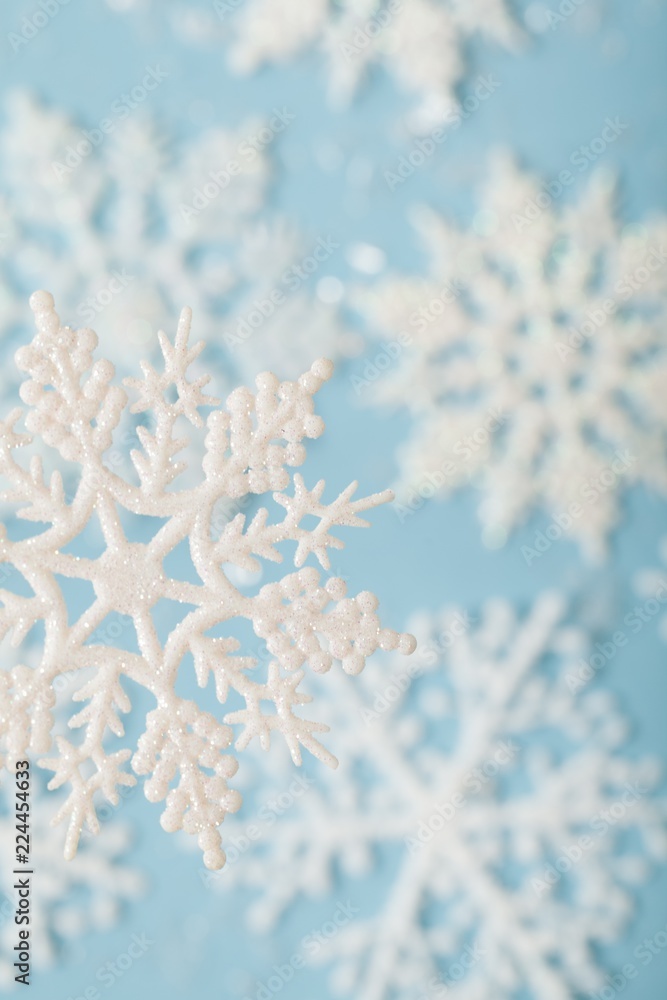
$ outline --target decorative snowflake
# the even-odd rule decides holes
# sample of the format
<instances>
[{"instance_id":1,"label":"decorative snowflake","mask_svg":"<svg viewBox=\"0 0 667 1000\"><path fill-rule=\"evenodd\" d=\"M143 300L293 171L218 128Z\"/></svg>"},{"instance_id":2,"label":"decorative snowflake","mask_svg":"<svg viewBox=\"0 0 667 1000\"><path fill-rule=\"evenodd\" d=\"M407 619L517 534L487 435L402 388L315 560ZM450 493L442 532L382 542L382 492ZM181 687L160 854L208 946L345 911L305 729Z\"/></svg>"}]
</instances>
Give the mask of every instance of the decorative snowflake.
<instances>
[{"instance_id":1,"label":"decorative snowflake","mask_svg":"<svg viewBox=\"0 0 667 1000\"><path fill-rule=\"evenodd\" d=\"M356 686L339 677L329 693L343 778L307 789L272 823L270 837L247 839L247 849L219 876L205 876L228 891L231 884L255 887L260 896L248 913L255 929L271 928L294 899L328 893L340 872L355 879L352 903L359 904L362 879L381 852L392 870L386 896L374 916L356 916L323 946L319 957L335 963L333 990L370 1000L410 1000L441 995L445 987L464 1000L526 996L562 1000L603 986L595 949L618 939L631 912L632 885L646 877L649 856L665 858L667 803L649 795L659 776L653 762L626 759L617 752L625 737L625 726L605 692L572 693L566 679L587 646L579 629L565 625L564 602L555 594L544 594L522 620L506 601L488 602L476 626L450 611L416 621L420 652L408 668L394 661L392 672L372 661Z\"/></svg>"},{"instance_id":2,"label":"decorative snowflake","mask_svg":"<svg viewBox=\"0 0 667 1000\"><path fill-rule=\"evenodd\" d=\"M7 99L0 141L0 287L4 326L18 344L26 342L24 303L28 292L50 280L64 309L79 322L103 326L115 332L110 341L111 360L126 373L155 341L155 331L166 326L185 300L197 311L205 338L225 352L225 368L233 368L241 379L252 379L268 364L283 377L296 378L312 361L313 351L335 357L350 350L352 342L341 326L336 308L315 295L318 280L326 273L326 260L315 274L301 269L318 243L263 211L273 152L282 133L270 130L266 121L250 120L233 131L215 127L203 130L181 145L167 142L141 108L128 117L113 116L113 129L93 148L83 129L58 110L46 110L27 94L19 92ZM281 305L269 312L277 291L283 294ZM275 119L275 128L290 126Z\"/></svg>"},{"instance_id":3,"label":"decorative snowflake","mask_svg":"<svg viewBox=\"0 0 667 1000\"><path fill-rule=\"evenodd\" d=\"M215 9L230 34L230 61L233 68L242 73L255 72L262 64L286 62L310 47L319 47L327 60L331 94L336 103L348 101L372 67L379 65L386 69L404 89L418 98L419 104L411 119L416 130L425 131L440 123L458 104L454 91L464 72L463 46L472 35L481 34L509 49L517 49L521 35L509 14L504 0L385 0L314 0L306 4L297 0L247 0L242 4L229 0L216 0Z\"/></svg>"},{"instance_id":4,"label":"decorative snowflake","mask_svg":"<svg viewBox=\"0 0 667 1000\"><path fill-rule=\"evenodd\" d=\"M31 923L31 948L35 965L41 969L53 966L61 946L77 942L83 933L92 930L106 930L116 923L125 902L136 898L144 891L144 880L141 875L123 864L122 857L131 842L128 830L122 823L104 827L99 836L86 842L80 852L76 865L70 865L63 858L63 838L56 835L50 826L44 797L34 786L31 798L31 845L39 875L32 880ZM17 941L14 915L17 905L9 866L5 865L1 874L0 891L0 983L5 989L15 985L15 954L12 950ZM9 860L15 852L15 823L13 815L0 818L0 842L2 857Z\"/></svg>"},{"instance_id":5,"label":"decorative snowflake","mask_svg":"<svg viewBox=\"0 0 667 1000\"><path fill-rule=\"evenodd\" d=\"M154 411L154 429L138 428L140 446L131 454L138 484L121 478L104 460L128 400L124 389L113 385L114 367L108 360L92 361L97 338L92 330L61 327L50 294L39 291L31 299L38 331L31 345L17 351L17 364L28 375L20 395L29 408L26 434L15 429L22 412L16 408L0 426L0 471L13 485L4 498L21 505L18 517L49 526L43 531L13 539L2 529L0 558L21 577L15 590L1 590L0 636L11 632L16 646L37 626L44 629L43 651L37 669L22 664L0 674L0 734L9 766L28 752L50 752L54 688L60 675L81 672L82 680L71 701L85 703L68 724L85 735L78 744L56 735L56 750L39 762L56 773L48 787L71 786L56 820L68 819L66 857L73 857L83 825L98 828L93 798L98 791L114 804L121 788L137 781L124 767L130 756L135 773L149 776L143 788L149 801L166 801L162 827L196 835L208 868L225 863L218 826L241 800L227 785L238 765L228 752L233 730L175 691L183 673L194 676L203 689L213 677L217 700L224 705L232 692L238 709L225 714L225 722L242 726L235 747L243 750L255 737L267 749L273 732L283 735L297 764L301 745L328 764L336 763L315 736L328 728L297 714L312 699L298 689L306 666L322 674L338 659L346 673L358 674L376 648L414 650L413 637L380 628L376 598L368 592L346 599L344 582L335 576L322 581L317 568L303 566L311 554L328 571L328 550L344 544L330 532L337 526L365 526L358 514L392 498L390 491L353 501L355 482L330 504L323 503L324 481L309 490L301 476L294 473L292 496L288 468L304 463L304 439L321 435L324 422L314 414L313 396L331 375L332 363L321 359L296 382L281 382L268 372L256 377L257 393L240 387L230 394L224 409L202 391L208 375L189 380L188 369L205 345L189 346L190 311L182 312L174 344L160 332L164 372L142 362L143 378L126 380L138 394L134 412ZM184 467L177 457L186 442L175 435L180 422L202 427L200 407L214 407L207 418L202 482L182 491L171 488ZM295 571L247 596L235 587L226 568L255 569L259 559L281 563L285 543L296 543ZM123 677L146 690L155 700L134 754L120 742L125 732L119 716L131 708ZM260 508L250 522L240 513L219 530L215 510L219 502L270 492L285 515L271 524L268 509ZM271 651L264 681L247 675L257 662L234 654L242 644L228 633L233 620L248 622ZM132 621L137 651L95 640L96 631L114 612ZM161 642L152 614L162 599L186 605L186 612ZM74 618L59 580L86 581L94 596L89 607ZM84 558L68 550L93 521L100 528L105 548L97 558ZM31 444L31 433L47 444L57 467L47 476L39 454L24 468L13 453ZM162 563L182 543L187 544L196 582L174 578ZM128 520L133 514L164 521L147 544L128 540ZM78 469L78 489L69 503L64 495L60 468L71 463ZM105 736L113 735L121 749L106 749Z\"/></svg>"},{"instance_id":6,"label":"decorative snowflake","mask_svg":"<svg viewBox=\"0 0 667 1000\"><path fill-rule=\"evenodd\" d=\"M352 378L358 395L410 411L416 429L399 452L400 491L406 517L423 496L445 495L471 481L484 493L480 513L488 543L497 546L534 506L542 506L595 557L604 551L605 536L618 517L618 486L639 481L667 493L667 398L663 389L667 375L667 225L664 219L620 231L613 214L614 186L602 172L593 176L579 200L555 210L554 199L567 193L561 181L542 185L501 155L493 163L471 230L459 230L428 210L419 210L415 219L432 258L429 278L394 277L358 294L358 305L375 330L391 341Z\"/></svg>"}]
</instances>

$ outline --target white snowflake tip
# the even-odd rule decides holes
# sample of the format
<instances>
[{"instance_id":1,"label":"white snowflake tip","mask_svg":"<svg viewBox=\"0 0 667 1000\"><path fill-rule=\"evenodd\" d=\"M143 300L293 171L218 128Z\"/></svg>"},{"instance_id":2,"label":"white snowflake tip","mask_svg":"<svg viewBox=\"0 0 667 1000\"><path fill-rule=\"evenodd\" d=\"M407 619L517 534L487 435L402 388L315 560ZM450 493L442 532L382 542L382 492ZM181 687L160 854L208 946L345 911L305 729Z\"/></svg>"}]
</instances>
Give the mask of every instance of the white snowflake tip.
<instances>
[{"instance_id":1,"label":"white snowflake tip","mask_svg":"<svg viewBox=\"0 0 667 1000\"><path fill-rule=\"evenodd\" d=\"M312 555L327 572L329 549L343 547L333 531L338 526L365 526L358 514L390 498L390 492L353 500L354 483L329 504L323 502L324 482L309 490L302 477L287 470L305 461L304 439L318 437L325 427L314 411L313 396L334 371L331 361L319 360L295 382L281 382L269 372L256 377L256 391L236 388L223 406L201 391L209 378L188 373L204 345L189 346L191 313L183 310L174 343L160 332L163 372L144 361L143 378L126 380L140 397L130 410L126 391L113 384L114 365L92 357L98 339L92 330L62 327L49 293L39 291L30 298L38 330L31 344L17 351L17 366L28 375L21 388L30 436L16 431L19 410L0 423L0 474L12 484L4 498L19 506L18 516L47 526L29 537L12 540L4 528L0 534L0 556L33 591L28 597L0 590L0 639L9 633L17 645L30 641L33 627L42 623L46 639L33 667L21 665L0 674L0 742L8 767L31 752L46 755L38 763L54 773L49 788L70 787L55 820L67 819L66 856L74 856L83 827L98 829L96 798L117 802L120 789L137 781L125 768L130 757L134 773L147 776L144 788L148 800L165 802L162 827L196 835L208 868L219 869L225 860L218 828L227 813L239 809L241 798L227 783L239 766L229 750L238 724L237 750L256 739L267 750L273 733L283 737L296 764L304 747L329 765L337 763L315 736L328 728L298 713L312 698L298 689L308 669L325 674L337 660L348 675L358 674L376 649L413 652L415 639L381 627L374 594L346 595L345 581L304 564ZM135 749L106 750L107 736L126 737L120 716L132 709L123 681L128 679L146 689L156 701ZM187 442L174 434L179 423L201 426L200 408L208 408L201 475L196 485L173 489L185 465L175 459ZM177 676L191 656L200 688L210 685L221 705L233 690L243 706L219 719L176 693ZM281 563L290 542L296 570L250 594L234 585L236 570L256 569L259 558ZM131 411L149 415L135 431L139 446L130 454L137 476L123 477L116 450L107 458L116 430ZM220 524L219 505L273 490L282 510L273 524L265 507L248 522L243 512ZM85 703L70 718L69 727L82 733L75 742L58 735L52 746L54 691L65 673L72 703ZM236 656L238 640L210 635L236 618L249 623L266 657ZM96 517L106 546L98 558L83 558L64 550L87 526ZM162 527L145 543L127 541L121 511L163 520ZM163 643L152 620L154 607L165 598L188 607ZM90 606L71 622L62 580L86 581L94 594ZM185 541L199 582L187 582L169 575L162 562ZM46 481L41 452L24 467L14 453L29 446L41 449L51 466L67 461L68 496L57 467ZM133 634L138 652L126 651Z\"/></svg>"}]
</instances>

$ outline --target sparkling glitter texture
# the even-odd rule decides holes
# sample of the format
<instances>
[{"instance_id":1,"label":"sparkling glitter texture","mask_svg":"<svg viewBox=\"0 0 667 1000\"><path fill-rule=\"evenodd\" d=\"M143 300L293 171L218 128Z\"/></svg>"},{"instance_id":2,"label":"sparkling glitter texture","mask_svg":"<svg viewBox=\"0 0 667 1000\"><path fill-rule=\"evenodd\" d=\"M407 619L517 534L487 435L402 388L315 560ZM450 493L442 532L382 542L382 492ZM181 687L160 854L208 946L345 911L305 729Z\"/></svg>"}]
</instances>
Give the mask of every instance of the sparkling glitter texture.
<instances>
[{"instance_id":1,"label":"sparkling glitter texture","mask_svg":"<svg viewBox=\"0 0 667 1000\"><path fill-rule=\"evenodd\" d=\"M205 345L189 346L191 311L182 311L174 344L160 332L164 372L142 362L143 378L125 380L138 397L131 411L153 413L152 429L138 428L141 448L131 453L139 484L123 481L103 460L128 401L125 390L112 384L115 369L109 361L92 359L98 340L93 330L62 327L48 292L37 292L31 300L38 331L32 343L16 352L19 368L29 376L20 389L27 406L26 434L15 429L22 412L17 407L0 426L0 471L14 486L4 498L23 505L18 516L50 526L32 537L14 541L2 529L0 558L18 571L33 591L29 597L1 591L0 633L19 645L37 622L44 622L45 638L41 660L35 670L21 665L0 675L0 733L8 765L30 752L47 755L39 764L55 773L48 787L69 786L69 794L54 821L68 820L65 855L73 857L84 824L94 831L99 827L93 800L98 791L114 804L120 787L137 781L125 765L148 777L143 788L149 801L166 801L161 823L168 832L182 829L197 837L207 867L217 869L225 862L218 825L242 800L227 784L239 765L228 749L234 738L230 723L241 727L235 748L244 749L255 737L268 749L272 731L282 734L297 764L303 747L331 766L337 762L316 737L328 728L294 712L312 699L298 689L306 667L323 674L338 660L347 674L358 674L376 648L413 652L415 639L380 627L375 596L366 592L347 599L344 581L303 565L311 552L324 570L329 570L328 549L343 546L330 532L336 526L366 526L359 513L391 499L390 491L353 501L354 483L330 504L322 503L323 481L309 491L300 476L286 470L305 461L304 439L318 437L325 427L314 411L313 396L332 373L332 363L320 359L296 382L281 383L268 372L257 377L257 392L236 388L223 408L202 390L210 377L188 378L188 369ZM58 735L51 750L53 683L61 673L90 669L72 699L86 704L68 723L84 733L78 745ZM207 418L202 482L186 490L168 489L185 467L176 457L186 443L173 435L179 418L203 428L202 406L213 407ZM247 596L233 585L222 566L257 569L257 557L280 563L278 543L296 542L295 571ZM180 664L191 653L198 682L204 688L213 675L217 699L224 704L232 688L245 706L218 719L174 691ZM128 748L106 752L105 735L125 736L120 714L131 710L123 676L146 688L156 699L134 753ZM250 678L255 659L233 655L241 646L235 638L210 637L211 630L235 618L246 619L271 653L264 682ZM72 502L66 498L58 469L47 479L39 455L24 469L13 452L31 443L31 434L81 470ZM242 513L214 532L216 503L272 490L285 515L274 525L264 507L248 522ZM139 654L89 641L95 630L112 611L132 617ZM96 514L107 547L98 559L81 558L63 551ZM88 609L73 623L56 576L89 581L96 596ZM128 543L122 528L118 509L166 520L148 544ZM160 598L192 606L163 643L159 641L151 612ZM201 584L172 579L163 568L164 557L185 539ZM300 526L305 516L317 521L311 529ZM284 493L293 477L293 495Z\"/></svg>"}]
</instances>

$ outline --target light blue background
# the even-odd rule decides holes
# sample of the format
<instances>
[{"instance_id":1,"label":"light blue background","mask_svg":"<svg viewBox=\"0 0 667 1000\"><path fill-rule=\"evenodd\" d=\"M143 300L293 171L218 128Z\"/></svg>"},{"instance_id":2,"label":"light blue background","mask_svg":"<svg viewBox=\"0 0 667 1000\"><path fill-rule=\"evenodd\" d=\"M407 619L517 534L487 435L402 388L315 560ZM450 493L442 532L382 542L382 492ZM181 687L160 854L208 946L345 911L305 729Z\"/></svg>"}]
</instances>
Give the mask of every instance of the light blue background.
<instances>
[{"instance_id":1,"label":"light blue background","mask_svg":"<svg viewBox=\"0 0 667 1000\"><path fill-rule=\"evenodd\" d=\"M408 207L423 201L466 219L474 204L474 182L482 177L487 152L498 144L512 146L525 166L551 177L566 165L572 149L598 135L607 116L619 116L631 125L603 159L621 174L619 213L630 222L667 207L665 122L667 117L667 23L663 4L655 4L655 16L639 16L652 5L609 0L599 32L577 33L574 18L535 40L518 59L479 43L470 47L469 80L482 72L495 74L503 86L466 127L454 134L425 168L392 195L380 176L406 150L397 129L398 112L408 105L386 77L378 73L345 115L328 110L319 57L310 54L285 68L242 81L227 73L222 51L179 44L162 18L147 13L114 14L101 2L72 1L35 40L14 54L5 38L36 5L18 2L2 10L0 90L24 85L89 128L103 118L112 100L139 78L146 64L165 66L170 78L154 93L150 105L170 133L185 137L197 131L189 116L194 101L211 102L213 122L232 126L286 104L298 117L272 151L277 162L271 202L314 237L326 233L343 243L359 240L382 247L392 268L418 272L425 262L408 222ZM474 494L462 494L446 503L431 503L401 526L389 507L372 513L373 530L357 533L339 560L353 590L369 588L379 594L385 622L401 628L414 610L454 602L473 610L487 597L502 594L524 605L542 588L562 587L583 602L599 589L612 594L620 619L636 603L630 582L637 569L657 565L656 542L667 527L667 504L638 489L627 498L622 526L614 538L612 560L599 572L583 564L573 544L562 541L529 570L519 550L548 519L539 513L499 552L489 552L481 545ZM198 852L186 853L158 827L158 810L136 792L118 812L138 827L137 844L127 860L147 872L152 887L144 900L126 908L123 923L110 933L90 935L63 955L60 968L36 978L30 996L36 1000L58 1000L82 995L100 965L124 951L132 933L146 932L156 943L114 988L127 1000L154 995L167 1000L194 995L206 1000L243 997L243 969L264 980L274 962L293 952L303 934L331 914L331 900L295 909L272 939L253 938L243 927L244 898L208 893L198 879ZM329 432L311 448L307 478L325 474L331 491L358 477L364 494L384 488L394 477L393 449L407 428L403 421L357 407L349 379L363 362L344 363L319 398ZM634 727L630 752L667 755L665 649L652 622L608 665L601 682L618 694ZM634 946L667 924L667 875L662 870L641 893L636 921L608 958L611 968L632 960ZM347 155L375 163L375 176L365 195L349 183L345 167L328 173L318 167L314 151L323 140L335 140ZM667 953L655 960L622 994L630 1000L663 1000L667 991ZM280 994L287 1000L330 997L324 973L306 971ZM341 258L333 258L328 273L352 277ZM381 894L384 869L361 890ZM41 284L57 294L46 273Z\"/></svg>"}]
</instances>

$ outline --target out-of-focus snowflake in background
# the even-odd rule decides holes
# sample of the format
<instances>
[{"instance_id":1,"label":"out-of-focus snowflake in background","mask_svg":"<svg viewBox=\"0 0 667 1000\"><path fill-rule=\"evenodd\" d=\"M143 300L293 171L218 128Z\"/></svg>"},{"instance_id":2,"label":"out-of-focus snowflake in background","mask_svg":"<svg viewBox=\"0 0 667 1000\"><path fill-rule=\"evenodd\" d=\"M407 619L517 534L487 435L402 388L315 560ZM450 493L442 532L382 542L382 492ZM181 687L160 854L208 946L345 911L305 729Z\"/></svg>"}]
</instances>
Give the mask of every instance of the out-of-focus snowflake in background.
<instances>
[{"instance_id":1,"label":"out-of-focus snowflake in background","mask_svg":"<svg viewBox=\"0 0 667 1000\"><path fill-rule=\"evenodd\" d=\"M335 104L346 104L373 67L380 66L390 73L403 89L416 97L418 102L410 122L417 131L426 131L441 123L459 105L454 90L464 74L464 46L471 35L481 34L508 49L517 49L521 35L503 0L403 0L344 0L336 3L320 0L305 4L298 0L249 0L240 6L232 0L218 0L218 8L229 19L231 39L229 58L232 67L242 73L252 72L265 63L288 61L309 46L321 50L327 65L330 94Z\"/></svg>"},{"instance_id":2,"label":"out-of-focus snowflake in background","mask_svg":"<svg viewBox=\"0 0 667 1000\"><path fill-rule=\"evenodd\" d=\"M35 786L35 916L44 916L35 955L52 959L50 975L34 975L34 997L79 996L97 979L98 959L126 929L99 939L85 930L144 913L157 946L122 979L122 996L325 997L341 994L371 1000L560 1000L609 994L637 942L664 929L665 807L654 752L666 756L658 706L664 693L664 652L651 624L628 649L622 641L662 615L667 575L656 552L667 491L665 357L667 278L663 185L665 149L657 125L664 110L659 44L665 29L665 0L165 0L118 0L82 5L21 0L6 11L9 55L0 68L0 288L4 358L0 402L16 392L15 350L31 338L24 303L36 287L52 287L71 327L92 326L123 377L188 304L223 376L219 396L269 368L287 380L309 370L316 357L357 358L338 366L321 402L341 436L314 446L308 460L339 492L351 466L364 470L363 494L384 488L396 464L400 496L374 537L331 570L383 593L397 616L458 601L480 612L423 613L414 626L422 648L409 660L380 657L360 675L305 678L333 732L339 770L296 769L279 755L243 752L239 780L246 805L222 827L228 866L214 874L141 815L131 865L157 873L147 904L123 908L139 887L128 870L124 833L106 822L101 836L121 839L93 862L102 840L86 838L75 861L64 864L59 830L46 832L41 794ZM177 698L191 698L221 721L208 655L221 649L204 636L179 673ZM249 555L224 571L242 603L279 584L280 569ZM148 412L124 418L114 435L113 471L133 483L135 471L120 452L155 437L157 422ZM38 623L19 652L0 642L4 684L40 673L42 631ZM70 739L71 695L96 676L69 663L55 680L54 735ZM606 117L620 131L599 162L619 172L619 186L589 161L575 170L572 147L597 135ZM133 615L115 612L90 637L102 659L132 644ZM224 538L254 530L256 506L249 495L221 504L216 524ZM534 511L546 539L575 538L532 567L521 550ZM155 699L128 679L128 739L138 738ZM250 627L237 627L240 656L254 656L263 682L274 652ZM622 993L646 1000L661 997L662 956ZM121 95L159 65L169 77L127 114ZM648 565L636 585L646 599L615 625L623 582ZM73 543L84 567L100 556L100 532L92 522ZM83 617L87 578L67 580L68 623ZM544 586L567 591L575 578L587 595L572 615L566 597L535 596ZM191 579L191 561L183 544L163 569L175 579ZM547 180L535 179L492 150L500 140ZM137 544L149 549L155 522L132 518ZM600 557L615 526L603 580L580 556ZM176 609L163 600L154 621L166 636ZM289 956L325 958L321 968L296 972ZM630 739L610 688L638 724ZM183 452L196 479L204 445ZM7 562L0 566L0 588L18 591ZM495 98L472 114L485 78ZM13 946L11 918L0 927L0 947ZM7 519L10 538L26 537L12 510ZM485 546L477 545L474 511L479 501ZM111 112L114 129L97 142L101 118ZM290 503L307 501L308 470ZM233 665L215 660L219 690ZM559 190L559 170L572 165L573 182ZM68 504L77 487L70 474L62 483ZM4 881L0 920L13 906ZM274 710L258 698L267 730ZM13 823L0 819L10 852ZM436 492L448 502L423 504Z\"/></svg>"},{"instance_id":3,"label":"out-of-focus snowflake in background","mask_svg":"<svg viewBox=\"0 0 667 1000\"><path fill-rule=\"evenodd\" d=\"M169 143L148 116L119 111L112 131L95 146L95 129L86 130L56 109L48 109L21 91L6 100L4 125L0 135L0 300L4 327L18 345L26 340L25 300L32 291L49 283L68 317L100 330L107 355L126 373L185 304L195 309L201 333L213 346L218 345L238 378L250 379L270 365L282 377L295 377L321 354L333 357L354 349L354 339L341 327L336 304L317 297L311 257L319 268L327 259L326 237L306 237L264 208L271 173L271 147L290 122L289 117L249 121L236 131L212 127L184 143Z\"/></svg>"},{"instance_id":4,"label":"out-of-focus snowflake in background","mask_svg":"<svg viewBox=\"0 0 667 1000\"><path fill-rule=\"evenodd\" d=\"M588 652L585 633L567 623L566 604L556 593L541 595L523 618L506 601L488 601L477 621L450 609L438 615L425 614L412 623L421 651L410 668L396 659L391 670L372 662L355 688L340 677L330 703L342 771L328 785L305 785L279 817L253 838L236 823L228 830L229 843L240 846L227 871L204 878L227 894L234 884L256 889L256 899L248 914L254 930L272 929L295 899L327 895L340 877L353 876L354 904L361 901L360 879L384 856L386 897L376 914L354 917L319 950L319 958L333 963L333 990L366 1000L411 999L447 989L464 1000L524 996L560 1000L603 986L596 950L619 938L632 911L633 888L648 875L650 860L667 856L667 801L653 794L661 773L655 761L631 759L622 753L627 727L607 693L572 683ZM259 817L268 818L273 795L265 788Z\"/></svg>"},{"instance_id":5,"label":"out-of-focus snowflake in background","mask_svg":"<svg viewBox=\"0 0 667 1000\"><path fill-rule=\"evenodd\" d=\"M126 863L123 856L130 849L132 840L129 827L123 824L106 825L97 837L84 839L76 865L63 860L64 830L56 831L49 825L52 811L38 785L33 783L31 798L30 831L32 851L38 867L38 876L32 879L30 941L33 965L36 971L42 971L58 964L68 952L78 948L81 937L91 931L105 932L121 920L124 905L143 895L146 888L144 877ZM14 917L18 898L13 886L14 878L8 865L15 853L16 825L14 814L0 815L0 853L5 862L0 878L0 985L6 990L14 985L17 933ZM4 783L3 794L13 780L8 777Z\"/></svg>"},{"instance_id":6,"label":"out-of-focus snowflake in background","mask_svg":"<svg viewBox=\"0 0 667 1000\"><path fill-rule=\"evenodd\" d=\"M465 48L472 37L481 37L511 52L521 51L525 39L505 0L308 0L217 0L204 7L173 2L167 11L178 36L198 45L218 45L232 70L243 76L258 71L263 65L286 65L310 49L318 53L324 62L330 99L334 107L345 107L373 71L380 67L390 75L396 85L416 100L407 122L415 132L427 132L455 113L459 103L455 92L466 70ZM123 11L149 6L144 0L107 0L114 10Z\"/></svg>"},{"instance_id":7,"label":"out-of-focus snowflake in background","mask_svg":"<svg viewBox=\"0 0 667 1000\"><path fill-rule=\"evenodd\" d=\"M356 302L378 337L391 340L392 350L381 344L382 364L360 367L354 384L359 398L409 411L415 428L399 450L399 500L408 503L427 488L443 496L472 481L484 495L479 511L488 544L495 548L535 506L568 523L567 531L593 556L599 556L618 517L620 487L641 482L667 494L664 454L667 443L667 222L662 217L622 229L614 214L615 186L606 173L596 172L576 202L555 207L567 185L542 182L520 171L508 157L500 155L493 160L471 228L461 230L426 208L415 212L415 220L430 257L429 277L391 276L357 293Z\"/></svg>"}]
</instances>

